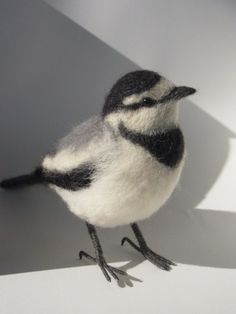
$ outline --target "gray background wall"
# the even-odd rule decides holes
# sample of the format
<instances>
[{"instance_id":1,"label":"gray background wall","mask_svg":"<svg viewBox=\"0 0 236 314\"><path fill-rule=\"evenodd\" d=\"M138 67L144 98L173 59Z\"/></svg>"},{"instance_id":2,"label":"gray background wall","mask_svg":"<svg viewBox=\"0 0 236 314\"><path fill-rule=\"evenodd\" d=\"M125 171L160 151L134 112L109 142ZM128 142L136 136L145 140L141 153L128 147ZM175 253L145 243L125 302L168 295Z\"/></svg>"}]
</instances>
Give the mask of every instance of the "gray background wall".
<instances>
[{"instance_id":1,"label":"gray background wall","mask_svg":"<svg viewBox=\"0 0 236 314\"><path fill-rule=\"evenodd\" d=\"M181 264L171 275L157 271L129 248L120 248L120 239L125 235L132 235L128 226L111 230L99 230L108 262L129 262L122 267L134 276L125 283L135 288L122 293L115 284L110 288L106 286L101 275L96 267L85 267L76 257L80 249L92 250L84 224L70 213L58 197L43 187L36 187L12 192L0 191L0 275L14 274L19 275L0 277L1 312L6 313L28 313L94 311L98 313L109 313L112 305L116 304L114 311L143 313L148 307L149 313L156 313L157 294L160 313L202 313L233 312L234 300L232 281L235 277L236 257L235 248L236 224L234 191L235 171L235 91L235 57L235 5L233 1L180 1L173 3L166 1L95 1L48 1L68 16L68 18L40 0L0 0L0 104L0 178L16 175L31 171L56 140L76 124L101 110L104 97L115 80L123 73L142 67L155 69L178 83L197 87L199 91L192 101L184 101L181 111L181 120L188 149L188 159L180 185L168 203L151 219L140 224L149 244L155 250ZM71 269L23 274L31 271L72 267ZM185 296L181 291L188 291L188 303ZM199 296L194 300L190 299L195 295ZM91 303L90 294L95 301ZM130 300L136 302L133 307Z\"/></svg>"},{"instance_id":2,"label":"gray background wall","mask_svg":"<svg viewBox=\"0 0 236 314\"><path fill-rule=\"evenodd\" d=\"M101 112L104 96L108 91L112 83L124 72L138 68L136 65L97 39L82 28L40 1L0 1L0 24L1 50L0 93L1 97L0 136L1 147L0 162L0 177L3 178L29 172L38 164L44 154L51 149L55 141L63 135L75 125L92 115ZM27 190L12 192L0 191L0 226L1 250L0 274L78 265L77 255L80 248L89 246L86 230L81 222L68 212L64 204L51 192L41 187L34 187Z\"/></svg>"}]
</instances>

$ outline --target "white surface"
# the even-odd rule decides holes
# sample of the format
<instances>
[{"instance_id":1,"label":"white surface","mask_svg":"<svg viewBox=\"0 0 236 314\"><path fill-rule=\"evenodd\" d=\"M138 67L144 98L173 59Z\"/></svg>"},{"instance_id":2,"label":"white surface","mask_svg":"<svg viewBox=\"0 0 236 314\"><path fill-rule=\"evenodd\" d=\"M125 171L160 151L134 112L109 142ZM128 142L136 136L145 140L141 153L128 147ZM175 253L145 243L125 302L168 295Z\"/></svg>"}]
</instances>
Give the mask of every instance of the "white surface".
<instances>
[{"instance_id":1,"label":"white surface","mask_svg":"<svg viewBox=\"0 0 236 314\"><path fill-rule=\"evenodd\" d=\"M134 287L120 288L115 282L109 283L102 278L102 274L97 271L97 267L85 267L81 270L77 268L38 272L17 275L5 276L1 278L0 296L1 294L0 312L6 314L25 313L36 314L47 314L56 313L60 314L71 313L94 313L98 314L111 313L118 314L122 313L153 314L185 313L198 314L215 313L213 314L235 313L236 309L234 292L236 276L235 272L223 269L216 272L215 269L186 266L181 266L171 273L155 270L153 265L145 262L130 273L134 276L139 273L143 282L134 282ZM222 294L222 286L227 293Z\"/></svg>"},{"instance_id":2,"label":"white surface","mask_svg":"<svg viewBox=\"0 0 236 314\"><path fill-rule=\"evenodd\" d=\"M108 284L96 266L73 268L4 276L0 276L0 312L6 314L27 313L151 313L231 314L236 312L236 303L235 299L236 281L235 229L236 224L235 181L235 157L236 153L235 128L236 40L236 5L234 1L177 1L173 3L166 1L96 1L47 0L52 4L100 38L141 66L155 69L177 82L198 88L199 92L192 101L197 105L188 113L194 113L190 121L185 121L186 127L194 127L194 131L188 139L198 141L206 152L206 160L199 153L200 166L194 160L193 164L200 167L187 169L188 176L183 178L183 194L178 194L174 202L168 204L173 209L167 212L166 217L162 211L158 218L149 225L144 223L145 235L154 243L150 234L156 232L161 251L181 264L170 273L162 272L146 261L128 270L131 275L144 281L132 280L133 287L120 288L115 282ZM197 159L200 145L192 143L189 161ZM211 152L207 152L208 148L217 150L211 164L208 160ZM180 209L182 205L190 211L174 211L173 208ZM131 261L136 254L127 248ZM184 198L186 203L179 199L178 195ZM204 168L204 162L208 162L208 167Z\"/></svg>"}]
</instances>

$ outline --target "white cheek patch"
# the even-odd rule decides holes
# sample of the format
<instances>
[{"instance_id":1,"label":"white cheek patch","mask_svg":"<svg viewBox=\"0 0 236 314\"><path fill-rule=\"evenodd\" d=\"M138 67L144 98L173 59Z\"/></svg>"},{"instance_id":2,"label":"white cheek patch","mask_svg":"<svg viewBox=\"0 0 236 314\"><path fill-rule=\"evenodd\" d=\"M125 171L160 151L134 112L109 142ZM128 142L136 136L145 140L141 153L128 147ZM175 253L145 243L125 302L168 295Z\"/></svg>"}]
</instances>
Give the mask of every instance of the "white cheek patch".
<instances>
[{"instance_id":1,"label":"white cheek patch","mask_svg":"<svg viewBox=\"0 0 236 314\"><path fill-rule=\"evenodd\" d=\"M135 94L128 96L123 99L123 104L128 106L129 105L136 104L134 103L139 103L143 98L145 93L140 93L142 94Z\"/></svg>"}]
</instances>

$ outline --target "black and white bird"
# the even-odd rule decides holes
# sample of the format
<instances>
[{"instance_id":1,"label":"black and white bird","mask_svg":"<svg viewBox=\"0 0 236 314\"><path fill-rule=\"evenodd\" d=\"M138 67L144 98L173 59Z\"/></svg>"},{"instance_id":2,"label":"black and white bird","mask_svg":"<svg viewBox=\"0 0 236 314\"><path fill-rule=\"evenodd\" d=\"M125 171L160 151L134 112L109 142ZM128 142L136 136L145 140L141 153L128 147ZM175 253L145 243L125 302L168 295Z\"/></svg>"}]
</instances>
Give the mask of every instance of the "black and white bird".
<instances>
[{"instance_id":1,"label":"black and white bird","mask_svg":"<svg viewBox=\"0 0 236 314\"><path fill-rule=\"evenodd\" d=\"M95 227L113 227L130 224L137 239L137 244L126 237L121 240L122 245L127 242L148 260L163 270L170 270L173 262L153 252L148 246L138 226L137 222L149 217L159 209L168 199L178 183L184 164L185 154L184 138L180 128L178 118L179 112L178 103L182 98L195 93L195 89L183 86L177 87L167 79L152 71L142 70L126 74L115 83L106 98L101 114L93 117L73 129L71 133L60 140L52 152L46 155L39 166L31 174L1 181L1 188L15 188L32 184L39 183L47 185L58 193L68 206L69 210L85 221L96 253L94 257L83 251L79 253L80 258L84 257L98 264L107 280L111 280L110 276L118 279L118 274L125 275L125 272L107 264Z\"/></svg>"}]
</instances>

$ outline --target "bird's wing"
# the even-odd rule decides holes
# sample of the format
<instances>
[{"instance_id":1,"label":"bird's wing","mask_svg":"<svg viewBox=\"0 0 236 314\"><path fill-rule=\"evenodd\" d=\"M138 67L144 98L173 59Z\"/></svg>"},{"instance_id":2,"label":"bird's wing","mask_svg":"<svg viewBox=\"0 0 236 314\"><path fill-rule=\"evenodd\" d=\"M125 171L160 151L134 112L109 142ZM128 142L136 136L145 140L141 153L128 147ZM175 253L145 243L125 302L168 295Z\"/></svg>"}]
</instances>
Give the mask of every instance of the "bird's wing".
<instances>
[{"instance_id":1,"label":"bird's wing","mask_svg":"<svg viewBox=\"0 0 236 314\"><path fill-rule=\"evenodd\" d=\"M55 148L51 153L47 154L43 160L42 165L44 169L51 171L66 172L72 171L82 165L89 163L96 163L96 159L100 157L105 151L109 150L113 142L111 138L113 136L111 131L108 125L106 125L100 116L95 116L76 127L67 135L58 142Z\"/></svg>"},{"instance_id":2,"label":"bird's wing","mask_svg":"<svg viewBox=\"0 0 236 314\"><path fill-rule=\"evenodd\" d=\"M92 117L86 121L81 124L77 126L67 135L61 139L59 141L56 150L59 151L64 150L70 148L75 151L81 150L85 148L91 141L98 140L103 136L104 128L104 124L101 117L97 115Z\"/></svg>"}]
</instances>

